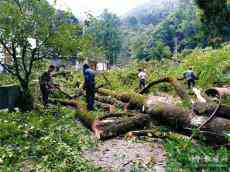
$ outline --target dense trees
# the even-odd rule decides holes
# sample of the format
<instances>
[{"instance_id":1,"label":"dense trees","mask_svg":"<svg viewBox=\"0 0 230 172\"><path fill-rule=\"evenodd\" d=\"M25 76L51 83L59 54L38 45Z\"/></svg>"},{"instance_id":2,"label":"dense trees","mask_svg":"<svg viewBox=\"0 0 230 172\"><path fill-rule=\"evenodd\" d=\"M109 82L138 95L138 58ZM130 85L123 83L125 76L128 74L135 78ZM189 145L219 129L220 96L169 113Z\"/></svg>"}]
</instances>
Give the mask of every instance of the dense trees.
<instances>
[{"instance_id":1,"label":"dense trees","mask_svg":"<svg viewBox=\"0 0 230 172\"><path fill-rule=\"evenodd\" d=\"M120 19L115 15L105 10L98 19L91 16L87 22L87 24L86 33L93 36L94 38L95 47L102 49L103 49L106 58L110 64L115 64L120 53L121 45L121 36L120 23Z\"/></svg>"},{"instance_id":2,"label":"dense trees","mask_svg":"<svg viewBox=\"0 0 230 172\"><path fill-rule=\"evenodd\" d=\"M168 58L172 55L169 47L165 45L163 45L165 44L159 41L158 41L156 42L155 43L154 47L150 48L148 51L148 57L146 58L150 59L161 60L164 58Z\"/></svg>"},{"instance_id":3,"label":"dense trees","mask_svg":"<svg viewBox=\"0 0 230 172\"><path fill-rule=\"evenodd\" d=\"M181 0L177 3L177 8L173 11L163 20L157 25L151 28L151 31L148 31L141 35L147 34L147 39L141 41L144 43L141 45L143 52L137 52L140 54L146 54L143 58L149 58L150 56L155 59L161 59L168 56L172 54L171 53L183 51L185 49L193 49L197 47L204 47L208 45L208 40L207 31L208 29L200 22L200 18L197 14L197 7L192 0L187 1ZM170 49L170 52L165 49ZM165 51L161 51L163 48ZM153 54L157 57L152 56ZM137 54L133 56L138 56ZM141 59L143 59L142 55ZM160 52L162 53L155 53Z\"/></svg>"},{"instance_id":4,"label":"dense trees","mask_svg":"<svg viewBox=\"0 0 230 172\"><path fill-rule=\"evenodd\" d=\"M210 1L204 0L195 0L197 4L201 10L201 19L204 24L205 24L209 31L213 31L211 32L209 32L210 43L215 42L213 43L217 42L214 40L223 40L219 42L225 41L229 41L230 39L230 5L228 0L208 0ZM219 39L216 38L219 37Z\"/></svg>"}]
</instances>

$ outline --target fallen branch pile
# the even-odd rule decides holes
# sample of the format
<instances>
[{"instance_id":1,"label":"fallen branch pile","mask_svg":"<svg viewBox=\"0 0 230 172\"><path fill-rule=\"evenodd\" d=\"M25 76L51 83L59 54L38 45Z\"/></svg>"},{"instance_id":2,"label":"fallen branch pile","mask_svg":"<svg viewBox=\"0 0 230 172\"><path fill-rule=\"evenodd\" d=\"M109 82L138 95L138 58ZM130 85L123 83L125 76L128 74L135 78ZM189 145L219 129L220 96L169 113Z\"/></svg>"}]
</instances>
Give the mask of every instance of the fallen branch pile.
<instances>
[{"instance_id":1,"label":"fallen branch pile","mask_svg":"<svg viewBox=\"0 0 230 172\"><path fill-rule=\"evenodd\" d=\"M114 91L101 88L97 90L96 101L96 105L107 111L113 112L98 118L94 117L90 112L87 112L85 107L79 103L81 101L73 100L49 100L55 104L60 103L60 104L73 107L77 109L77 118L88 128L94 132L96 137L100 139L106 139L138 129L144 129L151 122L156 122L159 124L171 127L175 131L188 135L192 135L191 131L194 129L199 129L198 133L203 136L209 141L215 142L217 144L221 144L229 142L228 138L230 131L230 122L229 118L230 110L230 106L222 105L220 101L219 105L215 102L206 99L200 95L198 99L203 101L197 101L192 103L191 99L186 92L181 86L177 80L170 78L165 78L151 83L139 93L116 92ZM181 99L181 101L185 101L189 103L190 109L186 109L179 105L174 100L167 102L165 97L140 95L148 91L150 87L161 82L166 82L170 84L175 88L176 92ZM229 88L224 88L224 92L222 88L215 88L215 95L220 96L217 98L228 95ZM116 113L116 108L121 108L126 110L122 113ZM210 94L214 95L213 88L206 91ZM174 134L169 134L166 136L170 137ZM160 130L151 130L154 131L160 132ZM139 134L141 133L135 132L133 134ZM209 118L212 113L211 119ZM155 132L153 135L157 135Z\"/></svg>"}]
</instances>

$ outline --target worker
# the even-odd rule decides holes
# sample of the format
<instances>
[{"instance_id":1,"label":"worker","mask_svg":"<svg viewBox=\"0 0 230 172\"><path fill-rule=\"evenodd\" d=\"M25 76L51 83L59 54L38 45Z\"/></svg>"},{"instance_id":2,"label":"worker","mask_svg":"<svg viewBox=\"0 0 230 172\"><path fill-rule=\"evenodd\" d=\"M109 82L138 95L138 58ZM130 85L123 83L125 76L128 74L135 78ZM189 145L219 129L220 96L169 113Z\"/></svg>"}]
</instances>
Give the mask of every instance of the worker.
<instances>
[{"instance_id":1,"label":"worker","mask_svg":"<svg viewBox=\"0 0 230 172\"><path fill-rule=\"evenodd\" d=\"M141 89L145 88L146 80L147 76L146 72L142 69L139 69L138 77L139 79L139 89Z\"/></svg>"},{"instance_id":2,"label":"worker","mask_svg":"<svg viewBox=\"0 0 230 172\"><path fill-rule=\"evenodd\" d=\"M189 70L187 70L183 75L185 80L186 78L187 82L188 88L189 89L195 86L195 80L197 80L198 79L194 73L191 66L190 68L189 66Z\"/></svg>"},{"instance_id":3,"label":"worker","mask_svg":"<svg viewBox=\"0 0 230 172\"><path fill-rule=\"evenodd\" d=\"M48 69L48 71L44 72L41 76L39 80L39 83L42 96L42 100L44 107L47 107L48 105L48 99L49 95L53 90L58 88L59 87L58 85L53 83L52 80L52 72L56 71L55 70L55 66L54 65L50 65Z\"/></svg>"},{"instance_id":4,"label":"worker","mask_svg":"<svg viewBox=\"0 0 230 172\"><path fill-rule=\"evenodd\" d=\"M87 110L89 111L93 111L94 110L94 106L95 90L95 73L93 69L92 70L88 64L84 64L83 67L84 81L84 85L83 87L86 91Z\"/></svg>"}]
</instances>

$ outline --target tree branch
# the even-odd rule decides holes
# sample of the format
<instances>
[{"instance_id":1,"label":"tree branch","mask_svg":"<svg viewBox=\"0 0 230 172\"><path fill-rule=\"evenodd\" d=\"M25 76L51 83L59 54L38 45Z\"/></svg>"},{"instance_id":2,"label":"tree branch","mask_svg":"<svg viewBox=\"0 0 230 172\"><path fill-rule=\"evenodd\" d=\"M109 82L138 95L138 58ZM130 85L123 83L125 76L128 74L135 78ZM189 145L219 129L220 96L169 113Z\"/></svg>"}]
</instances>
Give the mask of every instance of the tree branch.
<instances>
[{"instance_id":1,"label":"tree branch","mask_svg":"<svg viewBox=\"0 0 230 172\"><path fill-rule=\"evenodd\" d=\"M11 74L15 76L17 76L15 72L11 69L10 70L9 66L5 65L7 64L0 63L1 67L2 65L4 69Z\"/></svg>"},{"instance_id":2,"label":"tree branch","mask_svg":"<svg viewBox=\"0 0 230 172\"><path fill-rule=\"evenodd\" d=\"M26 74L28 73L28 71L26 65L25 58L27 50L27 47L25 43L22 48L22 55L21 59L22 57L22 62L23 68Z\"/></svg>"},{"instance_id":3,"label":"tree branch","mask_svg":"<svg viewBox=\"0 0 230 172\"><path fill-rule=\"evenodd\" d=\"M23 80L20 74L19 66L17 58L17 54L15 44L13 40L12 43L12 57L14 61L13 65L14 63L15 72L16 70L16 75L21 83Z\"/></svg>"},{"instance_id":4,"label":"tree branch","mask_svg":"<svg viewBox=\"0 0 230 172\"><path fill-rule=\"evenodd\" d=\"M20 0L14 0L14 1L18 7L21 14L23 14L23 10L19 1Z\"/></svg>"}]
</instances>

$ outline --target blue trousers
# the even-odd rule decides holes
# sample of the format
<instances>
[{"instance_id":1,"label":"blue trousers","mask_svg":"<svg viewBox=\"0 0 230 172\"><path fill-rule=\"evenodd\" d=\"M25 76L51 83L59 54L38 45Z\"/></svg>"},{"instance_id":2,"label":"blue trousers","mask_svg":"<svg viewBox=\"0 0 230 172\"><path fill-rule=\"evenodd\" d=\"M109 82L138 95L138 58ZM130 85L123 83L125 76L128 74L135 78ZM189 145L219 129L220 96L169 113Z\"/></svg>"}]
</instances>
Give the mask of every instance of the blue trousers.
<instances>
[{"instance_id":1,"label":"blue trousers","mask_svg":"<svg viewBox=\"0 0 230 172\"><path fill-rule=\"evenodd\" d=\"M90 89L86 89L86 94L87 108L88 111L93 111L94 109L94 103L95 95L95 91Z\"/></svg>"}]
</instances>

